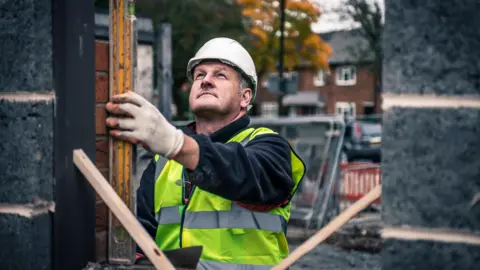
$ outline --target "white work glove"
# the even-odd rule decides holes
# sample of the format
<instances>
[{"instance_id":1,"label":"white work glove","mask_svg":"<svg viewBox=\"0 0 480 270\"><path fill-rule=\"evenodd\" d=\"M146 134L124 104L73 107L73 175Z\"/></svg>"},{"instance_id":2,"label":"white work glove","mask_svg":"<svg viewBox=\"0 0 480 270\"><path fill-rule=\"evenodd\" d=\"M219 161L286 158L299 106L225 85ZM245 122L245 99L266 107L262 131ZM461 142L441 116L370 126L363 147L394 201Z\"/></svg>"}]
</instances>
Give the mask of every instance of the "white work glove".
<instances>
[{"instance_id":1,"label":"white work glove","mask_svg":"<svg viewBox=\"0 0 480 270\"><path fill-rule=\"evenodd\" d=\"M159 112L157 108L141 96L133 92L117 95L112 97L112 102L107 103L107 110L115 116L108 117L106 121L108 126L113 128L109 133L116 137L127 140L133 143L139 143L151 151L167 158L171 158L177 154L183 146L184 142L184 135L182 131L176 128L167 121L163 115Z\"/></svg>"}]
</instances>

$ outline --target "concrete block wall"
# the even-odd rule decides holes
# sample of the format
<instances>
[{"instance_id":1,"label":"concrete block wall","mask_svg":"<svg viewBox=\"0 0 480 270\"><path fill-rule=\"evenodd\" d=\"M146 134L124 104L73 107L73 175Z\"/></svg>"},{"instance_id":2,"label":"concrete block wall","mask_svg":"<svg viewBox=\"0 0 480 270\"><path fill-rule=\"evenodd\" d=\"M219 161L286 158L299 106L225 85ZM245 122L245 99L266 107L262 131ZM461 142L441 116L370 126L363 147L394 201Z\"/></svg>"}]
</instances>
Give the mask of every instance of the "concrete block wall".
<instances>
[{"instance_id":1,"label":"concrete block wall","mask_svg":"<svg viewBox=\"0 0 480 270\"><path fill-rule=\"evenodd\" d=\"M385 241L382 253L382 269L480 269L480 201L475 204L474 199L480 191L480 33L477 28L480 23L480 2L473 0L458 1L448 0L400 1L386 0L386 20L383 38L384 59L383 98L383 127L382 166L383 192L382 196L383 218L386 225L383 234Z\"/></svg>"},{"instance_id":2,"label":"concrete block wall","mask_svg":"<svg viewBox=\"0 0 480 270\"><path fill-rule=\"evenodd\" d=\"M0 1L0 52L0 185L0 269L52 269L52 232L54 204L54 166L53 135L55 95L53 91L53 81L51 0L15 1Z\"/></svg>"}]
</instances>

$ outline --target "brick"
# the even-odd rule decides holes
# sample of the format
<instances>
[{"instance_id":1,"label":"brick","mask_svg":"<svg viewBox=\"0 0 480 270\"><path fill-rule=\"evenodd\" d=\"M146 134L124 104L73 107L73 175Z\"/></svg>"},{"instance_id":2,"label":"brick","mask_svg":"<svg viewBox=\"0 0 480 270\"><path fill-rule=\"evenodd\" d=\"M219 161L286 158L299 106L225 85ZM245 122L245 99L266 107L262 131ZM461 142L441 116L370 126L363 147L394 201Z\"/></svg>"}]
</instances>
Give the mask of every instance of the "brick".
<instances>
[{"instance_id":1,"label":"brick","mask_svg":"<svg viewBox=\"0 0 480 270\"><path fill-rule=\"evenodd\" d=\"M95 98L97 103L104 103L108 102L109 96L109 83L108 74L99 72L96 73L95 87L95 91L96 95Z\"/></svg>"},{"instance_id":2,"label":"brick","mask_svg":"<svg viewBox=\"0 0 480 270\"><path fill-rule=\"evenodd\" d=\"M9 270L24 269L52 269L52 223L53 217L49 214L41 215L30 218L26 218L18 215L6 214L0 214L0 247L0 255L1 269Z\"/></svg>"},{"instance_id":3,"label":"brick","mask_svg":"<svg viewBox=\"0 0 480 270\"><path fill-rule=\"evenodd\" d=\"M96 208L96 232L106 230L108 229L108 208L104 202L102 201L98 202L97 201Z\"/></svg>"},{"instance_id":4,"label":"brick","mask_svg":"<svg viewBox=\"0 0 480 270\"><path fill-rule=\"evenodd\" d=\"M96 71L108 71L109 69L109 48L108 43L107 43L96 41L95 44L95 67Z\"/></svg>"},{"instance_id":5,"label":"brick","mask_svg":"<svg viewBox=\"0 0 480 270\"><path fill-rule=\"evenodd\" d=\"M472 245L457 243L437 242L416 240L418 241L409 241L394 239L385 239L381 252L382 258L382 265L381 269L397 270L412 269L425 269L448 270L452 269L473 270L479 269L480 255L480 245Z\"/></svg>"},{"instance_id":6,"label":"brick","mask_svg":"<svg viewBox=\"0 0 480 270\"><path fill-rule=\"evenodd\" d=\"M480 191L480 109L455 109L394 108L385 112L383 118L382 163L382 197L383 219L386 224L398 226L405 225L433 228L449 228L473 230L480 230L480 203L471 208L470 204L475 194Z\"/></svg>"},{"instance_id":7,"label":"brick","mask_svg":"<svg viewBox=\"0 0 480 270\"><path fill-rule=\"evenodd\" d=\"M0 203L19 203L17 204L30 203L36 197L49 201L53 200L54 177L53 172L53 131L54 107L53 102L42 101L20 102L0 99L0 162L1 166L0 173Z\"/></svg>"},{"instance_id":8,"label":"brick","mask_svg":"<svg viewBox=\"0 0 480 270\"><path fill-rule=\"evenodd\" d=\"M12 92L20 90L29 92L40 91L47 91L53 89L52 39L52 24L51 19L52 9L50 0L27 1L11 0L9 1L0 1L0 8L1 12L0 21L0 49L1 53L0 76L0 92Z\"/></svg>"},{"instance_id":9,"label":"brick","mask_svg":"<svg viewBox=\"0 0 480 270\"><path fill-rule=\"evenodd\" d=\"M480 59L480 32L477 27L480 23L480 17L477 12L480 8L480 2L476 0L466 0L459 4L454 0L444 1L431 0L421 1L400 1L386 0L386 21L383 36L384 66L384 92L400 93L435 94L441 95L480 94L480 70L477 62L472 59Z\"/></svg>"},{"instance_id":10,"label":"brick","mask_svg":"<svg viewBox=\"0 0 480 270\"><path fill-rule=\"evenodd\" d=\"M100 170L104 170L109 168L109 142L107 138L102 138L98 139L97 137L96 144L96 167Z\"/></svg>"},{"instance_id":11,"label":"brick","mask_svg":"<svg viewBox=\"0 0 480 270\"><path fill-rule=\"evenodd\" d=\"M107 133L106 122L105 124L106 116L106 111L105 106L97 106L95 109L95 118L96 134L99 135L104 135Z\"/></svg>"}]
</instances>

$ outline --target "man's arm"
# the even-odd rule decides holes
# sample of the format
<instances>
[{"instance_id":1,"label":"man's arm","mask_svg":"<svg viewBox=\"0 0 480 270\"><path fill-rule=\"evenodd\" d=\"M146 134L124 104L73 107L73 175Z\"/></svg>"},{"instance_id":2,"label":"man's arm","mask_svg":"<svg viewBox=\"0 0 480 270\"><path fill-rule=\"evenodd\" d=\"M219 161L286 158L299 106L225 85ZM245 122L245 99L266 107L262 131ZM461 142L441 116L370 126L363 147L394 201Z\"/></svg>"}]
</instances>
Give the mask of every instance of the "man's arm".
<instances>
[{"instance_id":1,"label":"man's arm","mask_svg":"<svg viewBox=\"0 0 480 270\"><path fill-rule=\"evenodd\" d=\"M294 186L290 158L290 148L287 141L279 135L274 134L259 135L244 147L238 143L225 144L212 142L209 137L204 135L186 136L184 145L174 159L193 172L192 183L205 190L231 200L247 204L268 205L280 204L286 200Z\"/></svg>"},{"instance_id":2,"label":"man's arm","mask_svg":"<svg viewBox=\"0 0 480 270\"><path fill-rule=\"evenodd\" d=\"M278 204L287 199L294 184L291 173L290 156L290 150L287 142L278 135L260 135L244 147L238 143L230 143L226 145L221 143L213 143L208 136L202 135L186 136L178 129L169 123L156 107L139 95L131 92L111 97L114 102L107 103L106 107L108 111L114 115L107 118L106 123L111 129L110 134L118 138L127 140L133 143L140 143L153 152L171 159L172 157L189 169L194 171L193 184L201 188L224 197L228 199L248 204ZM115 115L126 115L132 116L127 118L115 116Z\"/></svg>"}]
</instances>

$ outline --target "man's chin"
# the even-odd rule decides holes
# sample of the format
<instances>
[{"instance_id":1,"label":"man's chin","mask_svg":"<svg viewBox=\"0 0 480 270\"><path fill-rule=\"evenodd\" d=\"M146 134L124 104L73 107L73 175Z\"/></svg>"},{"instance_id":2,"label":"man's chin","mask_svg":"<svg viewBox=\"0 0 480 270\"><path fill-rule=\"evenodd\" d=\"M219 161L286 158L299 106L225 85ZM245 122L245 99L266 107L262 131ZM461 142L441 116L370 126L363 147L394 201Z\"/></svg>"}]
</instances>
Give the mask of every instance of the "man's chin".
<instances>
[{"instance_id":1,"label":"man's chin","mask_svg":"<svg viewBox=\"0 0 480 270\"><path fill-rule=\"evenodd\" d=\"M191 109L194 115L198 117L212 117L219 116L225 114L218 106L210 105L199 105Z\"/></svg>"}]
</instances>

